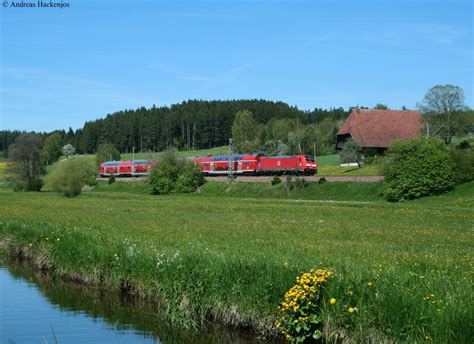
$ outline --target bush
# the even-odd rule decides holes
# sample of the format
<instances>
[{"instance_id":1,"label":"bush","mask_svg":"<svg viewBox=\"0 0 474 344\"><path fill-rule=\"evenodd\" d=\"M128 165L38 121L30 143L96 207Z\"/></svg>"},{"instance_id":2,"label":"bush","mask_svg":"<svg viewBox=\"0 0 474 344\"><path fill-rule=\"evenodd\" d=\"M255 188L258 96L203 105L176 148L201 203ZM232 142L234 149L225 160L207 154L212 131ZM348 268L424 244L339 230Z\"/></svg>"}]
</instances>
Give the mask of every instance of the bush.
<instances>
[{"instance_id":1,"label":"bush","mask_svg":"<svg viewBox=\"0 0 474 344\"><path fill-rule=\"evenodd\" d=\"M15 183L14 182L13 190L17 192L22 191L30 191L39 192L44 184L42 179L32 179L27 182L23 182L19 181Z\"/></svg>"},{"instance_id":2,"label":"bush","mask_svg":"<svg viewBox=\"0 0 474 344\"><path fill-rule=\"evenodd\" d=\"M165 195L175 193L188 193L193 192L205 183L205 179L200 168L190 161L186 162L182 159L178 159L175 151L168 151L163 154L156 165L151 170L148 181L152 188L152 193L155 194Z\"/></svg>"},{"instance_id":3,"label":"bush","mask_svg":"<svg viewBox=\"0 0 474 344\"><path fill-rule=\"evenodd\" d=\"M454 162L455 167L454 172L455 170L454 180L459 184L468 182L474 180L474 151L469 149L464 150L462 149L456 149L451 152L452 158Z\"/></svg>"},{"instance_id":4,"label":"bush","mask_svg":"<svg viewBox=\"0 0 474 344\"><path fill-rule=\"evenodd\" d=\"M384 196L389 201L400 201L414 199L424 196L441 194L453 188L454 186L454 176L453 161L444 144L440 141L423 138L419 138L406 142L397 141L393 143L389 150L384 169Z\"/></svg>"},{"instance_id":5,"label":"bush","mask_svg":"<svg viewBox=\"0 0 474 344\"><path fill-rule=\"evenodd\" d=\"M326 178L324 177L323 177L318 180L318 184L323 184L327 182Z\"/></svg>"},{"instance_id":6,"label":"bush","mask_svg":"<svg viewBox=\"0 0 474 344\"><path fill-rule=\"evenodd\" d=\"M359 168L361 167L361 162L362 158L361 153L361 147L358 142L357 142L352 139L348 139L344 144L342 149L340 153L341 161L343 163L354 163L354 162L358 164Z\"/></svg>"},{"instance_id":7,"label":"bush","mask_svg":"<svg viewBox=\"0 0 474 344\"><path fill-rule=\"evenodd\" d=\"M278 176L274 176L271 182L271 185L277 185L281 183L282 181Z\"/></svg>"},{"instance_id":8,"label":"bush","mask_svg":"<svg viewBox=\"0 0 474 344\"><path fill-rule=\"evenodd\" d=\"M66 160L59 163L57 167L48 178L48 183L51 189L56 192L62 192L68 197L74 197L80 194L83 186L86 185L91 178L91 173L95 173L95 171L91 172L91 167L89 162L78 160Z\"/></svg>"},{"instance_id":9,"label":"bush","mask_svg":"<svg viewBox=\"0 0 474 344\"><path fill-rule=\"evenodd\" d=\"M115 183L116 179L115 175L113 173L109 176L108 180L108 184L110 185L114 183Z\"/></svg>"},{"instance_id":10,"label":"bush","mask_svg":"<svg viewBox=\"0 0 474 344\"><path fill-rule=\"evenodd\" d=\"M471 144L469 140L464 140L462 141L455 147L456 149L467 150L471 149Z\"/></svg>"}]
</instances>

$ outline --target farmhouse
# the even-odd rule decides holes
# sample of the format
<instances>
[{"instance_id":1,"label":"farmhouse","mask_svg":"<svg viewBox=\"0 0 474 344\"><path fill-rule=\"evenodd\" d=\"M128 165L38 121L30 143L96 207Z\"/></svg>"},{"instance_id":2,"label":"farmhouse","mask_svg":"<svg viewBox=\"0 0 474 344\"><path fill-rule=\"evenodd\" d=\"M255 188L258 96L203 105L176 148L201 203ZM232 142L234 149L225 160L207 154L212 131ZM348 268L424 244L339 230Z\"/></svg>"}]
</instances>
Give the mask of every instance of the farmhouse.
<instances>
[{"instance_id":1,"label":"farmhouse","mask_svg":"<svg viewBox=\"0 0 474 344\"><path fill-rule=\"evenodd\" d=\"M402 139L402 140L409 139L421 134L423 129L423 121L419 112L410 110L394 110L362 109L354 109L338 132L336 148L341 149L346 141L350 138L358 142L365 151L369 149L375 150L379 153L383 153L390 145L393 140Z\"/></svg>"}]
</instances>

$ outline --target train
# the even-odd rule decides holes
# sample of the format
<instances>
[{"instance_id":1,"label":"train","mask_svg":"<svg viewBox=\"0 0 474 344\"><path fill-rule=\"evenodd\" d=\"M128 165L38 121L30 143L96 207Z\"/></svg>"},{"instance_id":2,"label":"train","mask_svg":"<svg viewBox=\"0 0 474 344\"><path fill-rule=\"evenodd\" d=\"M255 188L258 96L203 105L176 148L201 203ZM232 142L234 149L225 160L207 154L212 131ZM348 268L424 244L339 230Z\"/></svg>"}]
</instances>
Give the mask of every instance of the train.
<instances>
[{"instance_id":1,"label":"train","mask_svg":"<svg viewBox=\"0 0 474 344\"><path fill-rule=\"evenodd\" d=\"M113 161L105 162L100 164L99 173L101 177L107 177L111 175L123 177L136 177L148 175L151 169L157 161L151 160L133 160L131 161Z\"/></svg>"},{"instance_id":2,"label":"train","mask_svg":"<svg viewBox=\"0 0 474 344\"><path fill-rule=\"evenodd\" d=\"M208 176L219 176L232 174L237 176L292 175L302 175L309 176L317 174L317 165L315 157L307 155L281 156L266 157L264 154L249 154L223 155L195 156L188 159L195 163L202 171L203 175ZM132 161L115 161L105 162L100 165L100 177L106 177L112 175L123 177L136 177L148 175L152 167L156 164L156 160L134 160Z\"/></svg>"}]
</instances>

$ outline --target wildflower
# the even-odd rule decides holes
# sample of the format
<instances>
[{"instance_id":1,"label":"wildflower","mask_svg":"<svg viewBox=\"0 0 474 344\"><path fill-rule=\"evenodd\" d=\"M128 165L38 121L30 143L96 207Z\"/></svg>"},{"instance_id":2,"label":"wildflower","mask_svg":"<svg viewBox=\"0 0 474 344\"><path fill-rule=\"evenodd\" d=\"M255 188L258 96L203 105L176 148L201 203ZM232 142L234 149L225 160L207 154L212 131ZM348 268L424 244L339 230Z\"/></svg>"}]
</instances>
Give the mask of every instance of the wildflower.
<instances>
[{"instance_id":1,"label":"wildflower","mask_svg":"<svg viewBox=\"0 0 474 344\"><path fill-rule=\"evenodd\" d=\"M349 306L348 311L349 313L353 313L354 312L354 308L350 307Z\"/></svg>"},{"instance_id":2,"label":"wildflower","mask_svg":"<svg viewBox=\"0 0 474 344\"><path fill-rule=\"evenodd\" d=\"M352 291L348 291L347 294L348 296L352 296L353 294L353 292Z\"/></svg>"},{"instance_id":3,"label":"wildflower","mask_svg":"<svg viewBox=\"0 0 474 344\"><path fill-rule=\"evenodd\" d=\"M45 240L49 240L49 237L46 237Z\"/></svg>"},{"instance_id":4,"label":"wildflower","mask_svg":"<svg viewBox=\"0 0 474 344\"><path fill-rule=\"evenodd\" d=\"M284 265L286 267L288 267L288 262L284 262L283 266Z\"/></svg>"},{"instance_id":5,"label":"wildflower","mask_svg":"<svg viewBox=\"0 0 474 344\"><path fill-rule=\"evenodd\" d=\"M330 300L330 304L332 304L332 305L336 303L336 299L335 298L331 298Z\"/></svg>"},{"instance_id":6,"label":"wildflower","mask_svg":"<svg viewBox=\"0 0 474 344\"><path fill-rule=\"evenodd\" d=\"M58 238L55 240L59 242L60 240L60 238Z\"/></svg>"},{"instance_id":7,"label":"wildflower","mask_svg":"<svg viewBox=\"0 0 474 344\"><path fill-rule=\"evenodd\" d=\"M29 243L29 247L32 247L34 245L31 243Z\"/></svg>"},{"instance_id":8,"label":"wildflower","mask_svg":"<svg viewBox=\"0 0 474 344\"><path fill-rule=\"evenodd\" d=\"M117 257L118 256L117 253L114 253L114 257Z\"/></svg>"},{"instance_id":9,"label":"wildflower","mask_svg":"<svg viewBox=\"0 0 474 344\"><path fill-rule=\"evenodd\" d=\"M373 282L369 281L367 284L369 287L373 285Z\"/></svg>"}]
</instances>

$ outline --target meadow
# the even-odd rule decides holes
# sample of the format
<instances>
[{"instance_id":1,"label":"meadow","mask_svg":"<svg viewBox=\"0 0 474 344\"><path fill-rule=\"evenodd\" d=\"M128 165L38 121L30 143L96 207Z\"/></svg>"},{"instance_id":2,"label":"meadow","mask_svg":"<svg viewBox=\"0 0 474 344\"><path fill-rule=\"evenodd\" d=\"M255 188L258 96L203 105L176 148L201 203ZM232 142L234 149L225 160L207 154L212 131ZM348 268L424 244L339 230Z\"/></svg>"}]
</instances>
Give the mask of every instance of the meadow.
<instances>
[{"instance_id":1,"label":"meadow","mask_svg":"<svg viewBox=\"0 0 474 344\"><path fill-rule=\"evenodd\" d=\"M474 336L472 326L474 322L472 288L474 261L472 253L474 213L474 183L463 185L446 195L397 204L385 203L377 193L379 185L375 184L364 193L356 183L329 183L308 186L302 192L289 194L269 185L231 185L210 182L193 195L153 196L146 194L146 185L101 185L96 189L71 200L54 193L15 193L7 188L0 188L0 227L1 247L7 254L29 258L36 265L83 283L88 283L113 290L122 290L156 302L167 316L186 327L212 320L235 326L249 327L260 333L275 334L274 321L278 313L277 306L298 275L312 268L329 268L336 276L328 285L324 295L338 300L334 305L323 299L320 308L325 320L326 339L345 338L353 342L470 342ZM348 313L348 307L356 308L358 312ZM268 196L269 188L276 189Z\"/></svg>"}]
</instances>

